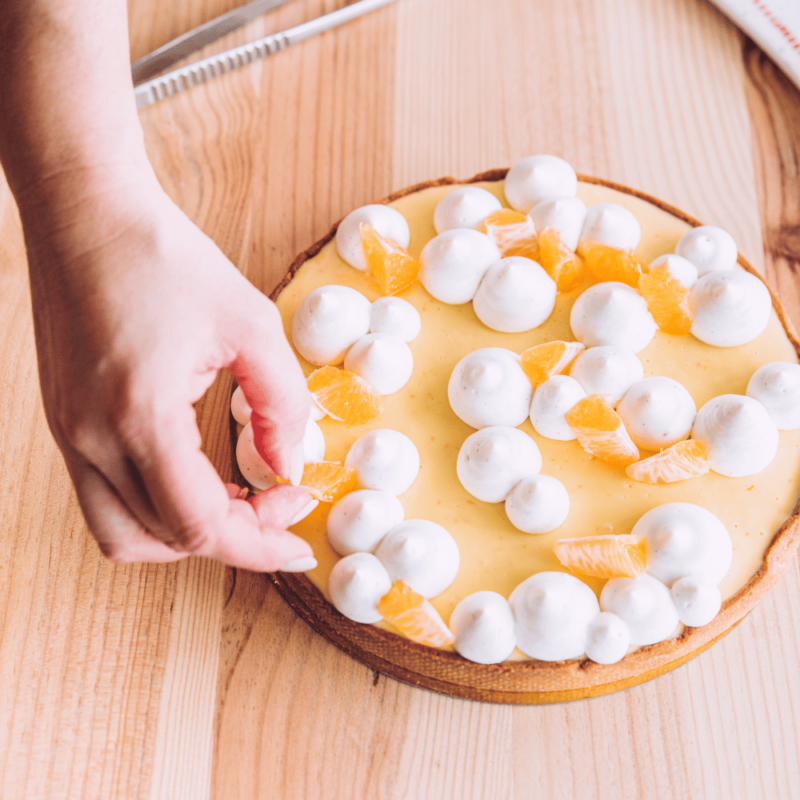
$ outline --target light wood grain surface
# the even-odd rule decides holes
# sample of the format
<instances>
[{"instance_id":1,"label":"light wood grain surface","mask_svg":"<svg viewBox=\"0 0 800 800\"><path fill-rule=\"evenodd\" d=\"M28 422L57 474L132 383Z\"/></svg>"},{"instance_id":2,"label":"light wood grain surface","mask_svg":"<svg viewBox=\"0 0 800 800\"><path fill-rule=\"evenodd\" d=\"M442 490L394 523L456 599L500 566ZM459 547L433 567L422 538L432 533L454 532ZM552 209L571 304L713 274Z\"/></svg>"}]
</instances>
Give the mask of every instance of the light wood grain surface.
<instances>
[{"instance_id":1,"label":"light wood grain surface","mask_svg":"<svg viewBox=\"0 0 800 800\"><path fill-rule=\"evenodd\" d=\"M454 700L395 683L350 660L299 622L263 577L194 559L167 566L116 566L102 560L84 525L64 467L47 430L38 394L24 252L16 209L3 183L0 199L0 798L180 798L226 800L265 798L630 798L796 798L800 796L800 574L796 560L778 586L734 632L695 660L664 677L613 696L550 707L505 707ZM798 327L800 316L800 95L766 58L705 0L401 0L396 4L227 77L141 111L149 153L168 192L259 288L270 291L294 257L352 208L420 180L447 174L465 177L534 152L558 152L582 172L627 183L733 232L745 257L767 273ZM132 58L237 4L238 0L130 0ZM208 453L225 477L231 464L226 422L230 378L222 375L198 409ZM227 45L278 30L337 7L335 0L297 0L225 40Z\"/></svg>"}]
</instances>

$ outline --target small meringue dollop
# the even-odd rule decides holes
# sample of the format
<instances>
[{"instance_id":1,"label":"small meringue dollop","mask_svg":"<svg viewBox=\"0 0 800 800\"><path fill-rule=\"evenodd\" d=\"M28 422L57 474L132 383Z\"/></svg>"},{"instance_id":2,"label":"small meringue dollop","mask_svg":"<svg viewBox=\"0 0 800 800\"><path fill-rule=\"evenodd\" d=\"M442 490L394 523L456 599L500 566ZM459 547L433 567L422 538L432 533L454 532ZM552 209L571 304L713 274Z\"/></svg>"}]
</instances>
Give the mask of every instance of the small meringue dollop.
<instances>
[{"instance_id":1,"label":"small meringue dollop","mask_svg":"<svg viewBox=\"0 0 800 800\"><path fill-rule=\"evenodd\" d=\"M613 613L604 611L597 615L589 626L586 650L587 657L594 662L602 664L612 664L618 662L627 654L630 643L630 632L627 626L620 617Z\"/></svg>"},{"instance_id":2,"label":"small meringue dollop","mask_svg":"<svg viewBox=\"0 0 800 800\"><path fill-rule=\"evenodd\" d=\"M491 664L502 662L511 655L516 646L515 621L508 601L498 593L491 591L480 591L466 597L458 603L450 618L449 627L455 637L454 645L457 652L465 658L476 663Z\"/></svg>"},{"instance_id":3,"label":"small meringue dollop","mask_svg":"<svg viewBox=\"0 0 800 800\"><path fill-rule=\"evenodd\" d=\"M241 386L237 386L231 397L231 414L239 425L245 425L250 421L252 410L245 397Z\"/></svg>"},{"instance_id":4,"label":"small meringue dollop","mask_svg":"<svg viewBox=\"0 0 800 800\"><path fill-rule=\"evenodd\" d=\"M349 348L369 331L371 304L363 294L349 287L337 285L326 285L311 291L298 306L292 321L292 340L295 347L303 358L317 366L341 364Z\"/></svg>"},{"instance_id":5,"label":"small meringue dollop","mask_svg":"<svg viewBox=\"0 0 800 800\"><path fill-rule=\"evenodd\" d=\"M371 204L356 209L348 214L338 226L335 238L336 249L340 257L351 266L361 271L365 271L367 267L360 234L360 225L366 223L372 226L376 232L391 239L402 247L407 248L410 241L410 231L407 221L398 210L383 204Z\"/></svg>"},{"instance_id":6,"label":"small meringue dollop","mask_svg":"<svg viewBox=\"0 0 800 800\"><path fill-rule=\"evenodd\" d=\"M573 305L570 315L570 325L575 338L589 348L599 346L613 346L636 354L649 344L657 329L656 323L649 311L645 300L635 289L622 283L613 281L595 284L582 293Z\"/></svg>"},{"instance_id":7,"label":"small meringue dollop","mask_svg":"<svg viewBox=\"0 0 800 800\"><path fill-rule=\"evenodd\" d=\"M631 250L637 247L641 238L641 226L634 214L622 206L614 203L599 203L588 207L579 239L579 247L595 243L618 249Z\"/></svg>"},{"instance_id":8,"label":"small meringue dollop","mask_svg":"<svg viewBox=\"0 0 800 800\"><path fill-rule=\"evenodd\" d=\"M746 394L763 405L779 430L794 430L800 428L800 365L792 362L772 362L761 367L755 371L748 383Z\"/></svg>"},{"instance_id":9,"label":"small meringue dollop","mask_svg":"<svg viewBox=\"0 0 800 800\"><path fill-rule=\"evenodd\" d=\"M676 580L671 589L671 596L681 622L685 625L691 627L700 627L709 623L716 617L721 607L722 599L721 594L717 586L703 582L695 577L690 576Z\"/></svg>"},{"instance_id":10,"label":"small meringue dollop","mask_svg":"<svg viewBox=\"0 0 800 800\"><path fill-rule=\"evenodd\" d=\"M451 534L442 526L427 520L414 519L402 522L392 528L384 537L375 550L375 555L385 567L392 581L401 580L412 589L427 598L436 597L448 588L457 575L460 561L459 549Z\"/></svg>"},{"instance_id":11,"label":"small meringue dollop","mask_svg":"<svg viewBox=\"0 0 800 800\"><path fill-rule=\"evenodd\" d=\"M408 437L397 431L389 429L376 429L361 436L352 445L345 459L345 465L357 470L358 488L389 492L396 496L408 490L416 478L420 468L419 454L415 445Z\"/></svg>"},{"instance_id":12,"label":"small meringue dollop","mask_svg":"<svg viewBox=\"0 0 800 800\"><path fill-rule=\"evenodd\" d=\"M555 305L556 295L556 284L539 264L525 257L513 256L502 259L488 268L483 277L473 298L473 307L478 318L488 327L501 332L522 332L538 327L550 316Z\"/></svg>"},{"instance_id":13,"label":"small meringue dollop","mask_svg":"<svg viewBox=\"0 0 800 800\"><path fill-rule=\"evenodd\" d=\"M776 456L779 440L778 429L766 409L759 401L747 396L728 394L712 398L697 412L691 436L704 446L712 470L727 477L742 477L756 474L766 468Z\"/></svg>"},{"instance_id":14,"label":"small meringue dollop","mask_svg":"<svg viewBox=\"0 0 800 800\"><path fill-rule=\"evenodd\" d=\"M610 612L616 614L628 628L630 633L630 644L634 646L650 645L667 639L674 633L679 623L679 618L668 588L660 581L648 574L644 574L634 578L613 578L608 581L601 592L600 605L604 612Z\"/></svg>"},{"instance_id":15,"label":"small meringue dollop","mask_svg":"<svg viewBox=\"0 0 800 800\"><path fill-rule=\"evenodd\" d=\"M570 506L569 494L563 484L554 477L538 474L521 480L511 491L505 501L505 510L510 521L518 529L526 533L535 534L547 533L559 527L567 518Z\"/></svg>"},{"instance_id":16,"label":"small meringue dollop","mask_svg":"<svg viewBox=\"0 0 800 800\"><path fill-rule=\"evenodd\" d=\"M732 269L710 272L702 276L692 288L690 294L690 303L694 316L690 333L705 343L720 347L733 347L748 343L760 335L766 327L772 310L772 300L768 289L760 279L743 270Z\"/></svg>"},{"instance_id":17,"label":"small meringue dollop","mask_svg":"<svg viewBox=\"0 0 800 800\"><path fill-rule=\"evenodd\" d=\"M641 380L631 386L617 405L617 411L634 443L644 450L658 451L687 438L692 428L696 413L696 406L692 397L683 385L670 377L656 376Z\"/></svg>"},{"instance_id":18,"label":"small meringue dollop","mask_svg":"<svg viewBox=\"0 0 800 800\"><path fill-rule=\"evenodd\" d=\"M540 233L549 228L554 229L559 235L561 242L572 251L576 250L586 214L586 206L578 197L551 197L538 202L528 213L534 224L536 231Z\"/></svg>"},{"instance_id":19,"label":"small meringue dollop","mask_svg":"<svg viewBox=\"0 0 800 800\"><path fill-rule=\"evenodd\" d=\"M386 569L376 556L369 553L354 553L339 560L334 566L329 577L328 592L336 609L346 617L359 623L373 623L381 621L383 617L377 608L377 603L391 589L392 581Z\"/></svg>"},{"instance_id":20,"label":"small meringue dollop","mask_svg":"<svg viewBox=\"0 0 800 800\"><path fill-rule=\"evenodd\" d=\"M317 462L324 461L326 448L326 444L323 432L313 417L310 417L306 424L303 441L304 453L304 462Z\"/></svg>"},{"instance_id":21,"label":"small meringue dollop","mask_svg":"<svg viewBox=\"0 0 800 800\"><path fill-rule=\"evenodd\" d=\"M706 509L691 503L673 502L658 506L645 513L637 522L632 531L633 535L647 537L647 573L669 586L680 578L691 576L715 586L723 579L729 570L732 558L732 543L726 528L716 516Z\"/></svg>"},{"instance_id":22,"label":"small meringue dollop","mask_svg":"<svg viewBox=\"0 0 800 800\"><path fill-rule=\"evenodd\" d=\"M611 346L599 346L589 348L580 353L570 368L569 376L577 380L587 394L598 394L612 406L616 405L628 389L635 383L643 378L643 365L639 358L630 351Z\"/></svg>"},{"instance_id":23,"label":"small meringue dollop","mask_svg":"<svg viewBox=\"0 0 800 800\"><path fill-rule=\"evenodd\" d=\"M530 407L530 418L536 432L547 438L564 441L574 440L576 436L564 417L577 402L586 397L586 392L574 378L558 373L536 387Z\"/></svg>"},{"instance_id":24,"label":"small meringue dollop","mask_svg":"<svg viewBox=\"0 0 800 800\"><path fill-rule=\"evenodd\" d=\"M332 506L327 521L327 534L331 545L336 552L343 556L358 552L372 552L386 533L404 519L404 509L398 498L390 493L372 490L358 490L346 495Z\"/></svg>"},{"instance_id":25,"label":"small meringue dollop","mask_svg":"<svg viewBox=\"0 0 800 800\"><path fill-rule=\"evenodd\" d=\"M694 264L687 259L677 254L667 254L658 257L652 261L649 266L650 270L665 266L672 277L679 281L685 288L689 289L698 281L698 271Z\"/></svg>"},{"instance_id":26,"label":"small meringue dollop","mask_svg":"<svg viewBox=\"0 0 800 800\"><path fill-rule=\"evenodd\" d=\"M424 247L420 256L421 267L419 275L420 281L426 290L436 299L448 304L461 304L471 301L487 269L501 257L500 251L488 235L475 230L458 228L446 231L431 239Z\"/></svg>"},{"instance_id":27,"label":"small meringue dollop","mask_svg":"<svg viewBox=\"0 0 800 800\"><path fill-rule=\"evenodd\" d=\"M600 610L595 594L587 585L577 578L566 573L545 571L533 575L518 585L511 594L509 600L516 622L517 645L527 656L545 661L558 661L580 657L586 650L589 626Z\"/></svg>"},{"instance_id":28,"label":"small meringue dollop","mask_svg":"<svg viewBox=\"0 0 800 800\"><path fill-rule=\"evenodd\" d=\"M536 204L545 199L555 197L575 197L577 190L577 176L572 166L564 160L554 155L539 154L524 158L514 164L508 172L504 182L504 192L507 200L514 209L527 214Z\"/></svg>"},{"instance_id":29,"label":"small meringue dollop","mask_svg":"<svg viewBox=\"0 0 800 800\"><path fill-rule=\"evenodd\" d=\"M407 343L413 341L419 334L421 330L421 317L416 308L410 303L400 298L392 296L378 298L372 303L370 315L370 333L389 333L397 335Z\"/></svg>"},{"instance_id":30,"label":"small meringue dollop","mask_svg":"<svg viewBox=\"0 0 800 800\"><path fill-rule=\"evenodd\" d=\"M477 429L497 425L515 427L521 424L528 416L533 390L531 383L520 366L520 356L503 348L483 348L471 352L459 361L452 373L448 385L448 397L453 412L466 424Z\"/></svg>"},{"instance_id":31,"label":"small meringue dollop","mask_svg":"<svg viewBox=\"0 0 800 800\"><path fill-rule=\"evenodd\" d=\"M443 197L436 206L433 219L435 229L438 234L450 229L463 228L477 229L487 216L502 207L498 198L490 192L477 186L462 186L454 189Z\"/></svg>"},{"instance_id":32,"label":"small meringue dollop","mask_svg":"<svg viewBox=\"0 0 800 800\"><path fill-rule=\"evenodd\" d=\"M467 437L460 449L456 466L458 478L466 491L477 499L490 503L504 502L512 490L522 479L537 474L541 468L542 460L538 447L531 437L517 428L504 426L486 427Z\"/></svg>"},{"instance_id":33,"label":"small meringue dollop","mask_svg":"<svg viewBox=\"0 0 800 800\"><path fill-rule=\"evenodd\" d=\"M388 333L370 333L357 340L347 353L344 362L345 369L358 375L368 382L383 395L391 395L403 388L411 377L414 363L411 351L407 344L397 335Z\"/></svg>"},{"instance_id":34,"label":"small meringue dollop","mask_svg":"<svg viewBox=\"0 0 800 800\"><path fill-rule=\"evenodd\" d=\"M675 249L675 253L693 263L700 277L712 271L732 269L736 265L738 257L738 250L734 239L727 231L715 226L700 226L692 229L683 235L678 242Z\"/></svg>"}]
</instances>

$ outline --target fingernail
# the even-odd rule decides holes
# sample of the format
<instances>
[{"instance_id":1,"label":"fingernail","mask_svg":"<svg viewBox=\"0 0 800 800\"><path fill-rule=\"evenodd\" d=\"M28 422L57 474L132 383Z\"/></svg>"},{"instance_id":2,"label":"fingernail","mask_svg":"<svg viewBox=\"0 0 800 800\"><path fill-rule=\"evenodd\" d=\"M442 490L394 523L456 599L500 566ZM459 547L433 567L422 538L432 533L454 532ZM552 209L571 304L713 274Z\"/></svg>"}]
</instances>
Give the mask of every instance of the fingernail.
<instances>
[{"instance_id":1,"label":"fingernail","mask_svg":"<svg viewBox=\"0 0 800 800\"><path fill-rule=\"evenodd\" d=\"M289 524L289 526L295 525L306 517L316 508L319 503L318 500L312 498L298 511Z\"/></svg>"},{"instance_id":2,"label":"fingernail","mask_svg":"<svg viewBox=\"0 0 800 800\"><path fill-rule=\"evenodd\" d=\"M282 567L281 571L298 573L299 572L305 572L315 568L317 565L317 560L311 556L292 559Z\"/></svg>"},{"instance_id":3,"label":"fingernail","mask_svg":"<svg viewBox=\"0 0 800 800\"><path fill-rule=\"evenodd\" d=\"M290 483L296 486L300 485L302 478L305 460L304 447L302 442L293 448L291 454L290 477Z\"/></svg>"}]
</instances>

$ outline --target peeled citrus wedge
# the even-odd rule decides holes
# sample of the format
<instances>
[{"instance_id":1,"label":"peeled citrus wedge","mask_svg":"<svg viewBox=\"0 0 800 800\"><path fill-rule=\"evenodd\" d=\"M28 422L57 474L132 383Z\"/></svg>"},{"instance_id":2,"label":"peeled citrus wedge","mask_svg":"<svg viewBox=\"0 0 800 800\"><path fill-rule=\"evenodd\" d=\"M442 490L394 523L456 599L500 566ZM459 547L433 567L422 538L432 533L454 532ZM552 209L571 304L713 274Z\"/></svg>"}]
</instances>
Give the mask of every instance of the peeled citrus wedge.
<instances>
[{"instance_id":1,"label":"peeled citrus wedge","mask_svg":"<svg viewBox=\"0 0 800 800\"><path fill-rule=\"evenodd\" d=\"M421 263L405 249L393 240L379 233L368 223L362 223L359 227L362 246L367 264L367 273L378 285L384 295L394 295L417 281Z\"/></svg>"},{"instance_id":2,"label":"peeled citrus wedge","mask_svg":"<svg viewBox=\"0 0 800 800\"><path fill-rule=\"evenodd\" d=\"M708 472L710 468L707 455L701 442L689 439L679 442L657 454L632 464L627 467L626 471L629 477L637 481L655 484L673 483L702 475Z\"/></svg>"},{"instance_id":3,"label":"peeled citrus wedge","mask_svg":"<svg viewBox=\"0 0 800 800\"><path fill-rule=\"evenodd\" d=\"M397 580L393 584L389 592L381 598L377 605L379 612L405 636L415 642L432 647L441 647L453 643L455 638L431 603L421 595L415 592L401 580Z\"/></svg>"},{"instance_id":4,"label":"peeled citrus wedge","mask_svg":"<svg viewBox=\"0 0 800 800\"><path fill-rule=\"evenodd\" d=\"M571 570L589 576L603 578L626 577L635 577L644 573L646 565L647 545L647 537L627 535L602 535L571 539L560 539L554 545L554 553L561 563Z\"/></svg>"},{"instance_id":5,"label":"peeled citrus wedge","mask_svg":"<svg viewBox=\"0 0 800 800\"><path fill-rule=\"evenodd\" d=\"M680 335L688 333L692 325L693 316L689 303L689 290L676 278L671 274L666 266L660 266L640 276L638 286L640 292L646 301L650 312L661 330L667 333Z\"/></svg>"},{"instance_id":6,"label":"peeled citrus wedge","mask_svg":"<svg viewBox=\"0 0 800 800\"><path fill-rule=\"evenodd\" d=\"M377 417L383 409L383 402L380 393L362 378L349 371L330 366L324 366L311 374L308 379L308 388L318 406L334 419L349 424L363 424Z\"/></svg>"},{"instance_id":7,"label":"peeled citrus wedge","mask_svg":"<svg viewBox=\"0 0 800 800\"><path fill-rule=\"evenodd\" d=\"M314 498L323 502L334 503L346 495L357 489L357 473L355 469L345 466L338 462L324 462L312 462L305 464L300 485L308 491Z\"/></svg>"},{"instance_id":8,"label":"peeled citrus wedge","mask_svg":"<svg viewBox=\"0 0 800 800\"><path fill-rule=\"evenodd\" d=\"M558 292L568 292L577 287L586 277L586 266L583 260L569 249L562 241L557 231L550 227L539 233L539 263L556 283Z\"/></svg>"},{"instance_id":9,"label":"peeled citrus wedge","mask_svg":"<svg viewBox=\"0 0 800 800\"><path fill-rule=\"evenodd\" d=\"M525 373L534 385L543 383L554 375L562 373L585 348L582 343L576 342L553 341L532 347L524 351L521 355L521 367Z\"/></svg>"},{"instance_id":10,"label":"peeled citrus wedge","mask_svg":"<svg viewBox=\"0 0 800 800\"><path fill-rule=\"evenodd\" d=\"M539 250L538 238L532 221L526 214L510 209L500 209L487 216L483 223L484 230L497 246L503 257L514 256L521 256L534 260L538 260Z\"/></svg>"},{"instance_id":11,"label":"peeled citrus wedge","mask_svg":"<svg viewBox=\"0 0 800 800\"><path fill-rule=\"evenodd\" d=\"M631 439L620 417L603 398L595 394L581 399L565 416L567 422L575 434L579 442L588 453L617 466L626 466L639 460L639 451Z\"/></svg>"},{"instance_id":12,"label":"peeled citrus wedge","mask_svg":"<svg viewBox=\"0 0 800 800\"><path fill-rule=\"evenodd\" d=\"M618 281L638 289L640 276L646 271L646 266L630 250L623 250L596 243L588 243L579 247L579 251L584 258L587 266L592 275L600 281Z\"/></svg>"}]
</instances>

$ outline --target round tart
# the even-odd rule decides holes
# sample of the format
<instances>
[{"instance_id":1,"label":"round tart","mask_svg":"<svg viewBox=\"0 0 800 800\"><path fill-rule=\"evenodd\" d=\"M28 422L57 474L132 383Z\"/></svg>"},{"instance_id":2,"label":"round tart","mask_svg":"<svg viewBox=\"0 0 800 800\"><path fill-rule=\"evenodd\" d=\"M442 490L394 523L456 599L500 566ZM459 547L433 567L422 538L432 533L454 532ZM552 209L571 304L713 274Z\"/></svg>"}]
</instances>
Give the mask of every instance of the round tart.
<instances>
[{"instance_id":1,"label":"round tart","mask_svg":"<svg viewBox=\"0 0 800 800\"><path fill-rule=\"evenodd\" d=\"M631 648L617 663L603 664L585 657L541 662L516 650L501 663L483 664L465 659L448 644L432 648L403 638L389 623L362 624L341 615L328 600L329 576L340 558L325 535L331 504L324 502L292 529L312 544L319 565L306 575L276 574L271 579L295 611L323 636L364 664L407 683L465 698L512 703L546 703L589 697L619 690L667 672L698 654L736 625L778 578L800 542L797 501L800 478L800 430L781 430L775 458L756 474L731 477L713 471L687 480L661 485L633 480L623 469L592 457L577 440L565 441L538 434L528 418L518 428L537 443L542 458L541 473L559 480L569 493L569 513L556 530L529 534L513 526L501 503L480 501L465 491L456 470L462 444L475 431L455 415L448 400L448 382L460 359L481 348L502 348L518 353L545 342L576 340L569 320L577 299L597 280L589 277L572 290L558 293L553 311L533 329L520 332L487 328L470 302L453 305L437 300L417 281L397 294L421 314L421 332L410 344L414 368L404 388L383 397L381 414L363 425L350 425L328 418L318 421L325 438L325 461L344 463L352 444L370 430L387 429L401 432L416 445L420 461L419 476L400 497L406 520L428 520L452 534L460 552L460 567L450 586L429 600L446 624L461 600L478 592L491 593L491 607L509 598L516 587L539 573L569 572L557 559L553 544L562 539L630 533L646 512L668 503L693 503L713 513L731 536L733 555L731 567L719 584L723 605L712 621L697 628L678 626L675 635L657 643ZM662 376L685 387L698 408L720 395L745 395L754 372L770 362L797 363L800 348L777 299L771 293L772 307L764 331L745 345L718 348L692 335L673 335L659 331L637 352L646 379ZM614 203L632 213L643 229L635 255L645 264L673 252L684 233L701 224L669 205L621 185L578 175L577 197L595 211L593 226L602 229L600 203ZM290 342L295 311L309 293L325 285L347 286L375 301L384 294L368 275L346 264L336 252L337 227L299 256L272 296L281 312ZM410 228L409 252L416 258L437 233L433 211L454 186L478 186L507 206L503 188L507 170L493 170L461 182L447 177L408 188L380 202L401 212ZM605 653L616 632L615 614L602 613L593 628L607 645L591 647ZM672 594L685 607L700 594L688 576ZM607 580L575 574L599 597ZM735 269L761 278L741 256ZM308 376L319 367L299 357ZM495 203L478 198L490 211ZM680 274L680 258L670 271Z\"/></svg>"}]
</instances>

